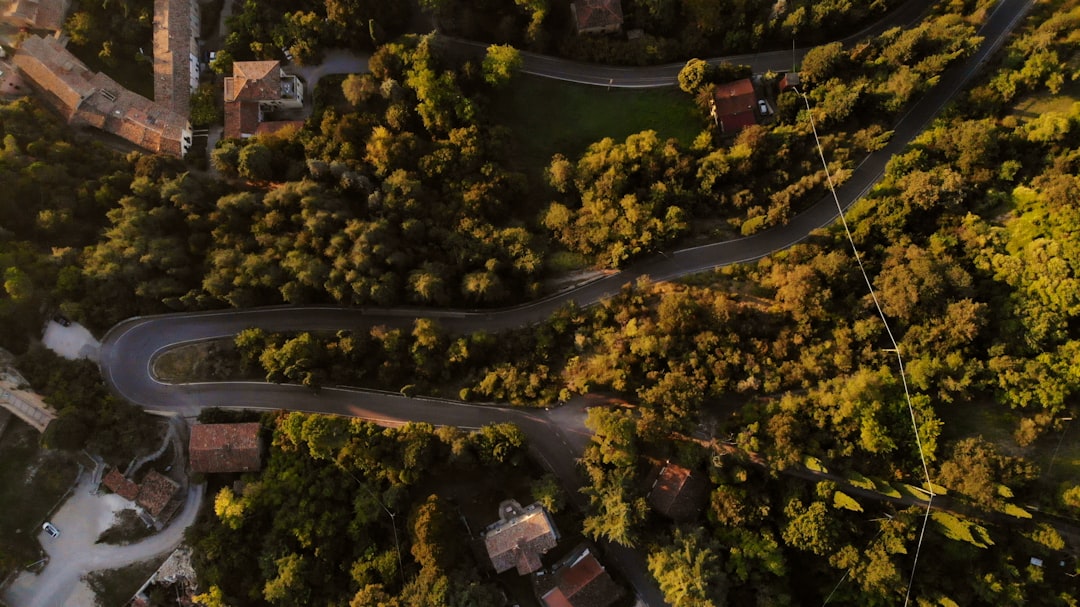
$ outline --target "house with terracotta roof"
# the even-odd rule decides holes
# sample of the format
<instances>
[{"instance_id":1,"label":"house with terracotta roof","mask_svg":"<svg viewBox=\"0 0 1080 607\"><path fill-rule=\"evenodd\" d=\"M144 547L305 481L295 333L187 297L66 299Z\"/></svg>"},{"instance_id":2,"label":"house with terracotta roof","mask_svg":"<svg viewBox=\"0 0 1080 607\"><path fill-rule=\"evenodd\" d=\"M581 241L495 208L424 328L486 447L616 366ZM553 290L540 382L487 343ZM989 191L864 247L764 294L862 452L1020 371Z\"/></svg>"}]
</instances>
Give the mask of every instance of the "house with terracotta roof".
<instances>
[{"instance_id":1,"label":"house with terracotta roof","mask_svg":"<svg viewBox=\"0 0 1080 607\"><path fill-rule=\"evenodd\" d=\"M587 545L581 543L552 567L551 571L539 571L533 577L536 593L544 607L608 607L622 598L624 591L610 576Z\"/></svg>"},{"instance_id":2,"label":"house with terracotta roof","mask_svg":"<svg viewBox=\"0 0 1080 607\"><path fill-rule=\"evenodd\" d=\"M189 455L192 472L200 473L226 473L255 471L261 468L261 444L259 423L241 423L237 424L196 424L191 429L189 445Z\"/></svg>"},{"instance_id":3,"label":"house with terracotta roof","mask_svg":"<svg viewBox=\"0 0 1080 607\"><path fill-rule=\"evenodd\" d=\"M101 481L111 491L129 501L134 501L139 492L139 486L135 483L121 474L117 468L112 468Z\"/></svg>"},{"instance_id":4,"label":"house with terracotta roof","mask_svg":"<svg viewBox=\"0 0 1080 607\"><path fill-rule=\"evenodd\" d=\"M238 61L233 63L233 76L224 79L225 123L224 136L232 138L244 138L254 135L266 114L279 109L297 109L303 106L303 85L297 77L284 72L279 61Z\"/></svg>"},{"instance_id":5,"label":"house with terracotta roof","mask_svg":"<svg viewBox=\"0 0 1080 607\"><path fill-rule=\"evenodd\" d=\"M668 462L660 470L650 490L647 501L660 514L676 520L689 520L698 516L707 497L707 485L705 479L684 467Z\"/></svg>"},{"instance_id":6,"label":"house with terracotta roof","mask_svg":"<svg viewBox=\"0 0 1080 607\"><path fill-rule=\"evenodd\" d=\"M716 85L711 103L711 113L714 120L724 133L734 133L748 126L756 123L756 107L757 99L752 82L749 78L728 83Z\"/></svg>"},{"instance_id":7,"label":"house with terracotta roof","mask_svg":"<svg viewBox=\"0 0 1080 607\"><path fill-rule=\"evenodd\" d=\"M190 116L190 96L198 86L200 74L197 35L200 30L200 12L197 0L155 0L154 6L152 43L153 47L154 91L155 102L164 106L183 116Z\"/></svg>"},{"instance_id":8,"label":"house with terracotta roof","mask_svg":"<svg viewBox=\"0 0 1080 607\"><path fill-rule=\"evenodd\" d=\"M73 126L89 126L118 136L141 148L151 152L183 156L191 145L191 128L187 118L126 89L105 74L93 72L66 49L64 43L55 36L31 36L23 41L13 60L21 75L41 97Z\"/></svg>"},{"instance_id":9,"label":"house with terracotta roof","mask_svg":"<svg viewBox=\"0 0 1080 607\"><path fill-rule=\"evenodd\" d=\"M541 505L536 503L524 508L515 500L505 500L499 506L500 521L488 526L482 534L484 546L496 572L500 573L516 568L519 575L526 575L542 568L541 558L545 553L557 545L559 534L551 517Z\"/></svg>"},{"instance_id":10,"label":"house with terracotta roof","mask_svg":"<svg viewBox=\"0 0 1080 607\"><path fill-rule=\"evenodd\" d=\"M167 506L179 490L179 484L171 479L159 473L155 470L150 470L139 485L138 493L134 501L139 506L151 516L156 519L160 517Z\"/></svg>"},{"instance_id":11,"label":"house with terracotta roof","mask_svg":"<svg viewBox=\"0 0 1080 607\"><path fill-rule=\"evenodd\" d=\"M571 4L571 14L578 34L598 34L619 32L623 23L623 14L621 6L621 0L577 0Z\"/></svg>"},{"instance_id":12,"label":"house with terracotta roof","mask_svg":"<svg viewBox=\"0 0 1080 607\"><path fill-rule=\"evenodd\" d=\"M70 0L10 0L0 15L0 20L11 24L17 27L25 27L30 29L61 30L65 17L70 6Z\"/></svg>"}]
</instances>

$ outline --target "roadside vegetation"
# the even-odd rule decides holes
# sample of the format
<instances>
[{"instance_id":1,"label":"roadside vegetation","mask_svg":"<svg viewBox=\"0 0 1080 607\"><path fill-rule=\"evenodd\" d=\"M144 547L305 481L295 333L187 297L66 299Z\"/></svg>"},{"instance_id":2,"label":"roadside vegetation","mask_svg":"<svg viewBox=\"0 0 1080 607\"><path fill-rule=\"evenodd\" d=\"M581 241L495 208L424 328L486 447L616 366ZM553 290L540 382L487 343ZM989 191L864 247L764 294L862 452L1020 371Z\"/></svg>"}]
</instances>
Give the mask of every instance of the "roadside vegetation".
<instances>
[{"instance_id":1,"label":"roadside vegetation","mask_svg":"<svg viewBox=\"0 0 1080 607\"><path fill-rule=\"evenodd\" d=\"M10 573L31 565L43 556L37 538L45 517L74 482L77 471L77 465L73 456L63 452L44 449L38 445L38 435L35 430L16 418L11 420L7 428L0 437L0 511L4 512L4 524L0 526L0 579L5 579Z\"/></svg>"},{"instance_id":2,"label":"roadside vegetation","mask_svg":"<svg viewBox=\"0 0 1080 607\"><path fill-rule=\"evenodd\" d=\"M216 496L187 535L196 550L195 564L203 591L198 600L209 607L240 604L259 605L337 604L401 606L426 605L502 606L506 601L495 578L484 575L470 544L469 526L475 531L498 519L498 502L512 498L526 505L539 498L558 511L560 492L527 458L524 436L512 425L490 425L473 432L415 424L386 429L361 420L293 413L264 416L264 423L273 436L268 463L259 475L246 475L238 492L232 483L217 484Z\"/></svg>"},{"instance_id":3,"label":"roadside vegetation","mask_svg":"<svg viewBox=\"0 0 1080 607\"><path fill-rule=\"evenodd\" d=\"M578 35L570 11L570 3L550 0L495 0L479 4L463 0L421 0L421 5L433 13L441 31L454 35L496 43L508 43L535 51L558 54L577 60L619 64L644 65L675 62L694 56L732 55L773 48L789 48L794 39L802 46L846 36L880 17L889 9L900 4L899 0L875 1L865 0L829 1L785 0L710 1L696 0L623 0L620 5L624 16L621 31L610 35ZM636 30L637 36L626 35Z\"/></svg>"}]
</instances>

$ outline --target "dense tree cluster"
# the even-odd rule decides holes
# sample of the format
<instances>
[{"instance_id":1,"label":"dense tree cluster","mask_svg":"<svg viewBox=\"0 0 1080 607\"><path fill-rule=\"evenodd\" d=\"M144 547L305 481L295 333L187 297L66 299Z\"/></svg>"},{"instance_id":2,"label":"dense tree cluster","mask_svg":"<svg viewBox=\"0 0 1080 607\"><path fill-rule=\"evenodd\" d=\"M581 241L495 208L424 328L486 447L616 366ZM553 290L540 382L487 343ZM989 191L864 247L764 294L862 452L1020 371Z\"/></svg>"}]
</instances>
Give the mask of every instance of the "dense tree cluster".
<instances>
[{"instance_id":1,"label":"dense tree cluster","mask_svg":"<svg viewBox=\"0 0 1080 607\"><path fill-rule=\"evenodd\" d=\"M468 547L468 532L449 500L432 491L440 475L464 475L486 479L495 465L509 467L523 475L524 439L515 427L489 426L470 434L454 429L415 424L386 429L358 420L284 412L272 422L273 444L266 470L249 477L240 491L226 485L217 492L212 509L188 534L196 550L196 566L205 592L199 600L208 605L294 605L298 604L414 606L501 606L503 598L498 588L480 577L480 568Z\"/></svg>"},{"instance_id":2,"label":"dense tree cluster","mask_svg":"<svg viewBox=\"0 0 1080 607\"><path fill-rule=\"evenodd\" d=\"M413 303L491 305L536 292L535 280L542 268L541 243L512 212L512 202L526 195L525 177L506 168L499 135L479 120L479 95L490 86L472 67L458 72L441 63L427 37L384 45L371 59L371 74L352 76L343 81L346 106L327 108L316 121L317 128L294 137L259 137L243 142L226 142L214 152L214 164L224 172L255 180L289 179L269 192L240 193L219 199L204 288L210 295L238 306L279 298L292 303L330 301L344 305ZM510 66L488 66L504 79Z\"/></svg>"},{"instance_id":3,"label":"dense tree cluster","mask_svg":"<svg viewBox=\"0 0 1080 607\"><path fill-rule=\"evenodd\" d=\"M97 366L93 362L83 359L71 362L37 345L17 359L16 365L35 391L43 396L46 403L58 411L58 418L49 425L42 439L46 447L75 451L86 449L102 456L109 464L118 465L128 462L137 455L154 451L163 435L158 431L160 419L144 413L141 408L111 395L103 383Z\"/></svg>"},{"instance_id":4,"label":"dense tree cluster","mask_svg":"<svg viewBox=\"0 0 1080 607\"><path fill-rule=\"evenodd\" d=\"M213 67L221 73L231 73L231 63L235 60L251 60L290 59L300 64L313 64L318 62L327 48L350 48L358 50L370 50L402 33L410 17L409 4L392 0L289 0L242 0L226 22L229 33L225 38L223 48Z\"/></svg>"}]
</instances>

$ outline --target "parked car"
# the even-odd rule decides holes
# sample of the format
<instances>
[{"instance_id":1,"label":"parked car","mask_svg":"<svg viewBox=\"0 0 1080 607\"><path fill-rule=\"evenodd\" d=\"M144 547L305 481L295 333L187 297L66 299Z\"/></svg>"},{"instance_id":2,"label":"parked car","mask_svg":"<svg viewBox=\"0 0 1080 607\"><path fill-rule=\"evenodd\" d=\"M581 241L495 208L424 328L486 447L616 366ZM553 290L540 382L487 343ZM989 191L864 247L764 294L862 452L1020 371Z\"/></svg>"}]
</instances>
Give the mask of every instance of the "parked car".
<instances>
[{"instance_id":1,"label":"parked car","mask_svg":"<svg viewBox=\"0 0 1080 607\"><path fill-rule=\"evenodd\" d=\"M67 327L71 325L71 321L68 318L61 314L58 314L53 317L54 321L64 327Z\"/></svg>"},{"instance_id":2,"label":"parked car","mask_svg":"<svg viewBox=\"0 0 1080 607\"><path fill-rule=\"evenodd\" d=\"M54 538L58 537L60 534L59 530L53 525L49 522L45 522L42 527L45 532L50 536Z\"/></svg>"},{"instance_id":3,"label":"parked car","mask_svg":"<svg viewBox=\"0 0 1080 607\"><path fill-rule=\"evenodd\" d=\"M767 103L764 99L759 99L758 104L759 110L762 116L765 116L769 114L769 108Z\"/></svg>"}]
</instances>

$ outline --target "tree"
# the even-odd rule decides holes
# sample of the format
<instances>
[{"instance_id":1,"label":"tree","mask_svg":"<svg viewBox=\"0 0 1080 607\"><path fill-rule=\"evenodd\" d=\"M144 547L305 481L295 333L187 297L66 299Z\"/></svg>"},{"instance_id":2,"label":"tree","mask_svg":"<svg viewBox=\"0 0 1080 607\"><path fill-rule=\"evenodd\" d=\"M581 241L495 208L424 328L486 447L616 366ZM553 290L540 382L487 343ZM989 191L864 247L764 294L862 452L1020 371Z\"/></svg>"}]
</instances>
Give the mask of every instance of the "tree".
<instances>
[{"instance_id":1,"label":"tree","mask_svg":"<svg viewBox=\"0 0 1080 607\"><path fill-rule=\"evenodd\" d=\"M233 66L234 60L232 54L226 49L222 49L217 52L214 59L210 63L210 68L216 73L220 75L231 75L233 71Z\"/></svg>"},{"instance_id":2,"label":"tree","mask_svg":"<svg viewBox=\"0 0 1080 607\"><path fill-rule=\"evenodd\" d=\"M801 501L793 498L786 506L785 511L788 521L783 530L782 536L785 543L789 546L814 553L819 556L827 556L834 550L837 535L836 520L829 515L827 505L820 501L812 501L809 507L804 508Z\"/></svg>"},{"instance_id":3,"label":"tree","mask_svg":"<svg viewBox=\"0 0 1080 607\"><path fill-rule=\"evenodd\" d=\"M490 45L487 49L482 65L482 69L485 81L492 86L497 87L505 86L510 80L514 74L523 64L523 59L518 50L509 45Z\"/></svg>"},{"instance_id":4,"label":"tree","mask_svg":"<svg viewBox=\"0 0 1080 607\"><path fill-rule=\"evenodd\" d=\"M679 72L677 77L680 89L689 94L696 95L701 89L712 81L713 68L707 61L696 58L692 58L686 62L683 68Z\"/></svg>"},{"instance_id":5,"label":"tree","mask_svg":"<svg viewBox=\"0 0 1080 607\"><path fill-rule=\"evenodd\" d=\"M272 175L272 153L266 145L255 141L244 146L239 153L237 170L240 176L250 179L259 180L269 180Z\"/></svg>"},{"instance_id":6,"label":"tree","mask_svg":"<svg viewBox=\"0 0 1080 607\"><path fill-rule=\"evenodd\" d=\"M208 83L203 83L191 94L191 113L190 118L193 126L200 127L214 124L218 124L222 121L222 116L217 104L217 92L212 85Z\"/></svg>"},{"instance_id":7,"label":"tree","mask_svg":"<svg viewBox=\"0 0 1080 607\"><path fill-rule=\"evenodd\" d=\"M719 556L722 548L706 536L703 530L684 531L678 528L671 543L649 554L647 561L649 570L658 583L666 601L674 607L712 607L725 604L728 584Z\"/></svg>"},{"instance_id":8,"label":"tree","mask_svg":"<svg viewBox=\"0 0 1080 607\"><path fill-rule=\"evenodd\" d=\"M533 482L531 486L531 490L534 500L539 503L547 510L553 513L558 513L565 506L566 500L566 496L557 477L552 474L548 473Z\"/></svg>"},{"instance_id":9,"label":"tree","mask_svg":"<svg viewBox=\"0 0 1080 607\"><path fill-rule=\"evenodd\" d=\"M845 55L842 43L834 42L824 45L815 47L809 50L804 57L801 65L800 74L803 81L810 85L822 83L832 77L837 71Z\"/></svg>"}]
</instances>

